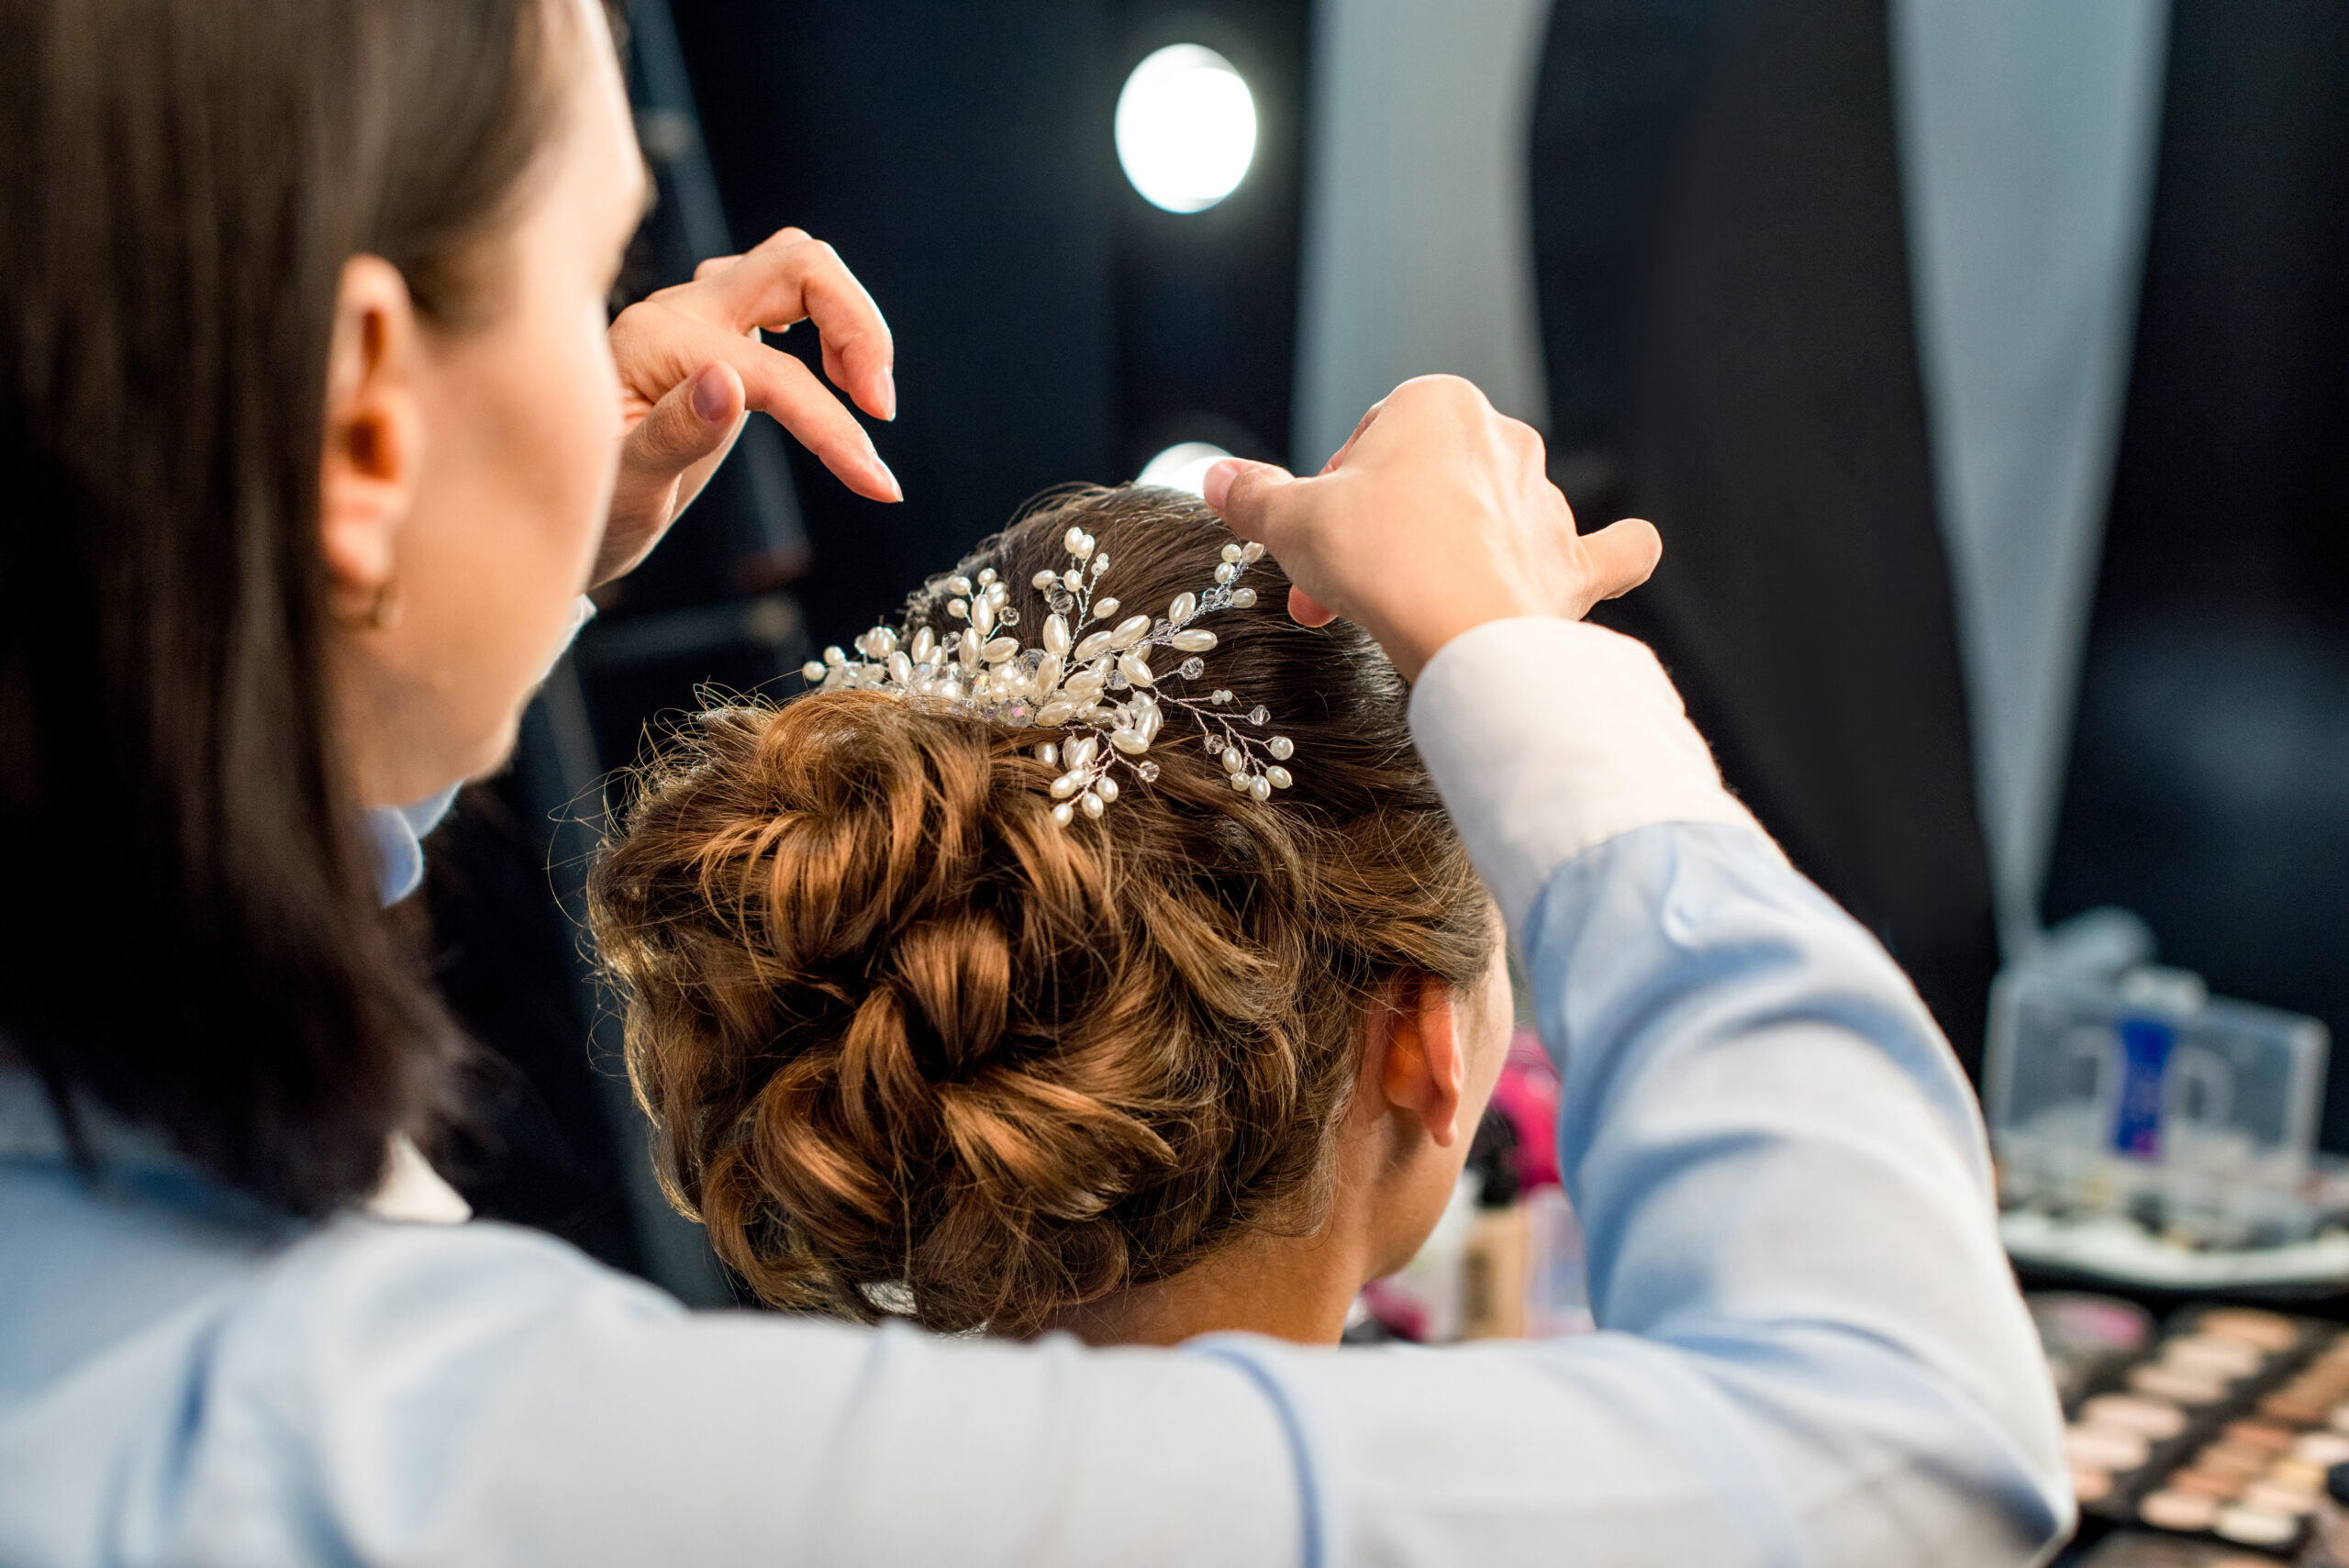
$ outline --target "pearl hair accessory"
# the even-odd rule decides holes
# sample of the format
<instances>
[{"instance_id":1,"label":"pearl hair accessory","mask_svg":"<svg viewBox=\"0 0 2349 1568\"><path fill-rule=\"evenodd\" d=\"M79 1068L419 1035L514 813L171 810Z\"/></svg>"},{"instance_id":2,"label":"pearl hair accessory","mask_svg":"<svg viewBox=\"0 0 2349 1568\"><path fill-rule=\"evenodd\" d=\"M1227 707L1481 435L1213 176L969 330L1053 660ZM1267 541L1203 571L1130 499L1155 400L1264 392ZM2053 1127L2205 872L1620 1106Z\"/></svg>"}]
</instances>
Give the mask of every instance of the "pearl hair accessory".
<instances>
[{"instance_id":1,"label":"pearl hair accessory","mask_svg":"<svg viewBox=\"0 0 2349 1568\"><path fill-rule=\"evenodd\" d=\"M1160 765L1149 757L1171 709L1188 715L1235 791L1261 803L1292 784L1293 741L1283 735L1258 736L1271 716L1261 705L1238 717L1225 711L1236 700L1230 689L1213 688L1203 699L1170 691L1164 682L1197 682L1218 636L1193 623L1216 610L1251 607L1257 594L1237 582L1264 553L1261 544L1226 543L1209 587L1175 596L1160 618L1139 613L1119 618L1120 601L1096 593L1111 562L1091 534L1073 526L1063 539L1071 562L1063 572L1039 571L1031 581L1051 606L1039 647L1025 648L1004 629L1018 625L1019 614L994 568L945 579L947 616L969 623L959 635L940 639L926 626L907 637L879 625L854 639L855 659L836 645L802 667L806 679L824 690L871 690L947 704L960 711L1017 728L1081 730L1076 737L1039 743L1035 755L1061 772L1050 786L1054 821L1066 828L1078 812L1097 820L1120 792L1111 766L1121 764L1144 784L1156 780ZM1155 671L1148 661L1157 650L1181 656L1174 670Z\"/></svg>"}]
</instances>

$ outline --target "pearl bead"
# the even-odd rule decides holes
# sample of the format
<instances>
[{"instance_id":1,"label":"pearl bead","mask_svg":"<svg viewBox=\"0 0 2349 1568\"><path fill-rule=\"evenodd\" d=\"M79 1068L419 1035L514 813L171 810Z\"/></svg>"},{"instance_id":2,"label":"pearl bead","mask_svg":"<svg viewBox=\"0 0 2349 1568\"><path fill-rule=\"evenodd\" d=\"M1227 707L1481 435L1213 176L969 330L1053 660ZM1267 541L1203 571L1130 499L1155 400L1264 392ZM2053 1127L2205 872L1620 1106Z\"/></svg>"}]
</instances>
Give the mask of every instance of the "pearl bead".
<instances>
[{"instance_id":1,"label":"pearl bead","mask_svg":"<svg viewBox=\"0 0 2349 1568\"><path fill-rule=\"evenodd\" d=\"M1230 602L1233 607L1245 608L1252 607L1257 603L1257 595L1253 588L1241 587L1233 590Z\"/></svg>"},{"instance_id":2,"label":"pearl bead","mask_svg":"<svg viewBox=\"0 0 2349 1568\"><path fill-rule=\"evenodd\" d=\"M1219 639L1215 632L1202 628L1190 628L1174 631L1170 639L1172 646L1178 650L1188 652L1202 652L1214 649Z\"/></svg>"},{"instance_id":3,"label":"pearl bead","mask_svg":"<svg viewBox=\"0 0 2349 1568\"><path fill-rule=\"evenodd\" d=\"M1238 574L1238 568L1231 563L1227 562L1218 566L1215 570L1214 579L1218 584L1230 584Z\"/></svg>"},{"instance_id":4,"label":"pearl bead","mask_svg":"<svg viewBox=\"0 0 2349 1568\"><path fill-rule=\"evenodd\" d=\"M1062 578L1064 586L1071 594L1082 590L1084 581L1081 570L1073 567L1063 573Z\"/></svg>"},{"instance_id":5,"label":"pearl bead","mask_svg":"<svg viewBox=\"0 0 2349 1568\"><path fill-rule=\"evenodd\" d=\"M887 655L886 665L891 679L902 685L911 684L912 677L912 664L907 654L900 651Z\"/></svg>"},{"instance_id":6,"label":"pearl bead","mask_svg":"<svg viewBox=\"0 0 2349 1568\"><path fill-rule=\"evenodd\" d=\"M1265 552L1264 546L1260 542L1251 541L1242 545L1241 559L1244 563L1252 564L1261 560Z\"/></svg>"},{"instance_id":7,"label":"pearl bead","mask_svg":"<svg viewBox=\"0 0 2349 1568\"><path fill-rule=\"evenodd\" d=\"M1097 794L1089 791L1079 797L1081 807L1089 818L1097 819L1102 816L1105 805Z\"/></svg>"},{"instance_id":8,"label":"pearl bead","mask_svg":"<svg viewBox=\"0 0 2349 1568\"><path fill-rule=\"evenodd\" d=\"M1220 761L1226 772L1236 775L1241 773L1245 764L1245 760L1241 752L1236 748L1227 746L1220 753Z\"/></svg>"},{"instance_id":9,"label":"pearl bead","mask_svg":"<svg viewBox=\"0 0 2349 1568\"><path fill-rule=\"evenodd\" d=\"M1277 765L1274 765L1267 768L1265 775L1275 788L1286 789L1291 786L1293 779L1289 771Z\"/></svg>"},{"instance_id":10,"label":"pearl bead","mask_svg":"<svg viewBox=\"0 0 2349 1568\"><path fill-rule=\"evenodd\" d=\"M981 586L989 586L996 583L998 573L992 567L982 569L977 577L977 584Z\"/></svg>"},{"instance_id":11,"label":"pearl bead","mask_svg":"<svg viewBox=\"0 0 2349 1568\"><path fill-rule=\"evenodd\" d=\"M1056 824L1064 828L1070 825L1074 815L1073 806L1064 801L1052 808L1052 817Z\"/></svg>"},{"instance_id":12,"label":"pearl bead","mask_svg":"<svg viewBox=\"0 0 2349 1568\"><path fill-rule=\"evenodd\" d=\"M1229 782L1236 793L1249 793L1251 782L1245 773L1236 772L1230 774Z\"/></svg>"},{"instance_id":13,"label":"pearl bead","mask_svg":"<svg viewBox=\"0 0 2349 1568\"><path fill-rule=\"evenodd\" d=\"M1051 796L1057 800L1064 800L1077 792L1081 785L1081 781L1073 771L1055 779L1050 788Z\"/></svg>"},{"instance_id":14,"label":"pearl bead","mask_svg":"<svg viewBox=\"0 0 2349 1568\"><path fill-rule=\"evenodd\" d=\"M1009 660L1019 651L1019 646L1017 639L1009 636L999 636L986 642L982 649L982 659L990 663L999 664Z\"/></svg>"},{"instance_id":15,"label":"pearl bead","mask_svg":"<svg viewBox=\"0 0 2349 1568\"><path fill-rule=\"evenodd\" d=\"M1150 742L1148 738L1134 729L1119 729L1110 734L1110 742L1119 751L1129 755L1140 755L1149 749Z\"/></svg>"},{"instance_id":16,"label":"pearl bead","mask_svg":"<svg viewBox=\"0 0 2349 1568\"><path fill-rule=\"evenodd\" d=\"M1037 572L1031 578L1031 587L1039 591L1049 590L1058 579L1058 573L1047 569Z\"/></svg>"},{"instance_id":17,"label":"pearl bead","mask_svg":"<svg viewBox=\"0 0 2349 1568\"><path fill-rule=\"evenodd\" d=\"M830 645L824 650L822 656L825 663L835 668L842 667L846 662L843 651L837 645Z\"/></svg>"},{"instance_id":18,"label":"pearl bead","mask_svg":"<svg viewBox=\"0 0 2349 1568\"><path fill-rule=\"evenodd\" d=\"M969 606L966 601L959 597L949 600L946 608L951 618L965 618L969 612Z\"/></svg>"},{"instance_id":19,"label":"pearl bead","mask_svg":"<svg viewBox=\"0 0 2349 1568\"><path fill-rule=\"evenodd\" d=\"M1107 672L1087 670L1068 678L1064 689L1068 696L1080 705L1089 704L1099 695L1107 683Z\"/></svg>"},{"instance_id":20,"label":"pearl bead","mask_svg":"<svg viewBox=\"0 0 2349 1568\"><path fill-rule=\"evenodd\" d=\"M1066 552L1081 561L1091 554L1093 546L1091 541L1081 528L1072 527L1066 532L1063 540Z\"/></svg>"},{"instance_id":21,"label":"pearl bead","mask_svg":"<svg viewBox=\"0 0 2349 1568\"><path fill-rule=\"evenodd\" d=\"M1044 742L1036 748L1036 757L1047 766L1056 766L1059 759L1059 748L1055 742Z\"/></svg>"},{"instance_id":22,"label":"pearl bead","mask_svg":"<svg viewBox=\"0 0 2349 1568\"><path fill-rule=\"evenodd\" d=\"M1248 781L1248 790L1252 798L1260 803L1268 799L1272 792L1272 786L1264 777L1259 776Z\"/></svg>"},{"instance_id":23,"label":"pearl bead","mask_svg":"<svg viewBox=\"0 0 2349 1568\"><path fill-rule=\"evenodd\" d=\"M980 598L972 602L969 612L971 622L983 637L992 631L995 621L996 605L989 599Z\"/></svg>"},{"instance_id":24,"label":"pearl bead","mask_svg":"<svg viewBox=\"0 0 2349 1568\"><path fill-rule=\"evenodd\" d=\"M1049 696L1058 685L1064 668L1062 655L1057 652L1047 652L1038 663L1034 674L1034 687L1040 696Z\"/></svg>"},{"instance_id":25,"label":"pearl bead","mask_svg":"<svg viewBox=\"0 0 2349 1568\"><path fill-rule=\"evenodd\" d=\"M1150 617L1136 615L1119 624L1110 635L1110 646L1119 650L1130 648L1149 632L1151 625Z\"/></svg>"},{"instance_id":26,"label":"pearl bead","mask_svg":"<svg viewBox=\"0 0 2349 1568\"><path fill-rule=\"evenodd\" d=\"M1289 737L1276 735L1269 739L1268 750L1273 757L1278 760L1286 761L1294 755L1294 744Z\"/></svg>"},{"instance_id":27,"label":"pearl bead","mask_svg":"<svg viewBox=\"0 0 2349 1568\"><path fill-rule=\"evenodd\" d=\"M1097 631L1087 636L1076 644L1072 655L1072 662L1083 664L1090 662L1103 654L1112 651L1112 632Z\"/></svg>"},{"instance_id":28,"label":"pearl bead","mask_svg":"<svg viewBox=\"0 0 2349 1568\"><path fill-rule=\"evenodd\" d=\"M931 662L937 651L937 639L932 629L926 626L916 631L910 645L910 657L917 665Z\"/></svg>"},{"instance_id":29,"label":"pearl bead","mask_svg":"<svg viewBox=\"0 0 2349 1568\"><path fill-rule=\"evenodd\" d=\"M1053 728L1064 725L1075 717L1081 706L1080 702L1064 697L1046 702L1035 716L1035 723L1040 727Z\"/></svg>"},{"instance_id":30,"label":"pearl bead","mask_svg":"<svg viewBox=\"0 0 2349 1568\"><path fill-rule=\"evenodd\" d=\"M1228 563L1235 563L1241 562L1243 553L1241 546L1236 543L1228 543L1221 547L1219 553L1222 561Z\"/></svg>"},{"instance_id":31,"label":"pearl bead","mask_svg":"<svg viewBox=\"0 0 2349 1568\"><path fill-rule=\"evenodd\" d=\"M1103 803L1112 803L1118 798L1119 787L1113 777L1105 775L1095 784L1094 792Z\"/></svg>"},{"instance_id":32,"label":"pearl bead","mask_svg":"<svg viewBox=\"0 0 2349 1568\"><path fill-rule=\"evenodd\" d=\"M1095 603L1092 610L1097 617L1106 621L1116 616L1122 604L1116 596L1105 596Z\"/></svg>"},{"instance_id":33,"label":"pearl bead","mask_svg":"<svg viewBox=\"0 0 2349 1568\"><path fill-rule=\"evenodd\" d=\"M1072 774L1088 766L1098 753L1099 742L1097 737L1087 735L1068 743L1064 751L1067 765Z\"/></svg>"},{"instance_id":34,"label":"pearl bead","mask_svg":"<svg viewBox=\"0 0 2349 1568\"><path fill-rule=\"evenodd\" d=\"M1138 652L1124 652L1118 657L1118 670L1134 686L1147 686L1153 684L1154 677L1146 662Z\"/></svg>"},{"instance_id":35,"label":"pearl bead","mask_svg":"<svg viewBox=\"0 0 2349 1568\"><path fill-rule=\"evenodd\" d=\"M969 595L974 590L974 584L969 577L957 573L948 579L947 585L951 593L960 595Z\"/></svg>"},{"instance_id":36,"label":"pearl bead","mask_svg":"<svg viewBox=\"0 0 2349 1568\"><path fill-rule=\"evenodd\" d=\"M1197 603L1196 595L1187 592L1178 595L1170 604L1167 614L1168 620L1178 627L1188 620L1196 613Z\"/></svg>"},{"instance_id":37,"label":"pearl bead","mask_svg":"<svg viewBox=\"0 0 2349 1568\"><path fill-rule=\"evenodd\" d=\"M1105 553L1097 557L1092 561L1091 567L1092 573L1097 579L1109 569L1110 558Z\"/></svg>"},{"instance_id":38,"label":"pearl bead","mask_svg":"<svg viewBox=\"0 0 2349 1568\"><path fill-rule=\"evenodd\" d=\"M1065 655L1073 643L1070 629L1064 616L1055 613L1047 617L1041 632L1042 644L1049 652L1057 655Z\"/></svg>"},{"instance_id":39,"label":"pearl bead","mask_svg":"<svg viewBox=\"0 0 2349 1568\"><path fill-rule=\"evenodd\" d=\"M820 660L812 660L803 664L801 671L804 679L811 684L823 680L827 667Z\"/></svg>"}]
</instances>

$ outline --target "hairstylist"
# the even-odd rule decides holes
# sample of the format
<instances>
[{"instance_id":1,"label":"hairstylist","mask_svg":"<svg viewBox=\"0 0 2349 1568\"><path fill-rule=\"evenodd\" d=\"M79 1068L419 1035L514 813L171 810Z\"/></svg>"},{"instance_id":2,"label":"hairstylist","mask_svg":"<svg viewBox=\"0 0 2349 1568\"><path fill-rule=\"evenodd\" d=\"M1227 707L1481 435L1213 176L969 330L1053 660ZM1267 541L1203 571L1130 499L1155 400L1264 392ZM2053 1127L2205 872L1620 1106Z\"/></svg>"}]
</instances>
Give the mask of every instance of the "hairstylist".
<instances>
[{"instance_id":1,"label":"hairstylist","mask_svg":"<svg viewBox=\"0 0 2349 1568\"><path fill-rule=\"evenodd\" d=\"M498 1227L388 1224L355 1213L395 1131L428 1127L440 1101L447 1027L384 932L358 814L494 765L584 584L640 554L714 461L747 401L781 416L860 489L894 490L845 411L741 334L814 313L832 381L887 414L886 336L845 272L789 236L615 328L607 358L601 305L643 191L603 18L584 0L0 0L0 852L9 869L0 973L0 1562L74 1563L1150 1562L2024 1563L2067 1518L2053 1403L1994 1240L1980 1132L1947 1050L1883 951L1789 870L1727 795L1653 660L1574 617L1645 573L1654 547L1639 525L1577 539L1530 435L1453 382L1398 390L1325 478L1226 471L1219 501L1308 585L1297 612L1358 616L1415 678L1414 728L1527 958L1567 1081L1562 1151L1589 1234L1598 1334L1543 1345L1330 1355L1234 1337L1168 1352L958 1341L748 1315L698 1316L542 1237Z\"/></svg>"}]
</instances>

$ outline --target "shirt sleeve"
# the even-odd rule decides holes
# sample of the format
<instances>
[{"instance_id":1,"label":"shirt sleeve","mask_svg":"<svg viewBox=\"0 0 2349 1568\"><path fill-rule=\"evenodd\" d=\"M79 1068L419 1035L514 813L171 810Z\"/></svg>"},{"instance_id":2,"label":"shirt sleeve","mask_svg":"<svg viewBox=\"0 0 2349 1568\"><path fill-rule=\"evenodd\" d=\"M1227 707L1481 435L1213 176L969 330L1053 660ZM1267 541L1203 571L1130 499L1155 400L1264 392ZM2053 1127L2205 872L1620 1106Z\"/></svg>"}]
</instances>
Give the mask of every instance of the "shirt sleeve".
<instances>
[{"instance_id":1,"label":"shirt sleeve","mask_svg":"<svg viewBox=\"0 0 2349 1568\"><path fill-rule=\"evenodd\" d=\"M1563 1065L1563 1169L1586 1226L1597 1333L1546 1343L1333 1351L1223 1335L1173 1352L959 1340L740 1314L694 1315L547 1240L495 1226L399 1226L351 1218L295 1247L224 1331L208 1334L150 1507L114 1509L152 1522L162 1561L629 1564L657 1561L900 1563L1554 1563L1991 1568L2038 1562L2071 1521L2055 1400L1995 1236L1983 1136L1962 1075L1913 992L1882 949L1789 867L1731 798L1646 651L1587 626L1507 621L1472 632L1437 654L1414 694L1414 731L1527 960L1544 1039Z\"/></svg>"},{"instance_id":2,"label":"shirt sleeve","mask_svg":"<svg viewBox=\"0 0 2349 1568\"><path fill-rule=\"evenodd\" d=\"M1561 1170L1586 1227L1596 1334L1545 1345L1321 1362L1250 1347L1291 1380L1290 1400L1322 1442L1322 1468L1351 1478L1333 1503L1353 1556L1431 1562L1447 1534L1486 1544L1499 1561L1540 1535L1608 1563L1993 1564L2035 1561L2072 1522L2059 1411L1997 1237L1985 1138L1962 1072L1905 977L1876 941L1794 871L1726 790L1664 673L1642 645L1588 625L1531 619L1480 627L1438 652L1412 697L1416 739L1509 924L1531 977L1542 1036L1563 1071Z\"/></svg>"}]
</instances>

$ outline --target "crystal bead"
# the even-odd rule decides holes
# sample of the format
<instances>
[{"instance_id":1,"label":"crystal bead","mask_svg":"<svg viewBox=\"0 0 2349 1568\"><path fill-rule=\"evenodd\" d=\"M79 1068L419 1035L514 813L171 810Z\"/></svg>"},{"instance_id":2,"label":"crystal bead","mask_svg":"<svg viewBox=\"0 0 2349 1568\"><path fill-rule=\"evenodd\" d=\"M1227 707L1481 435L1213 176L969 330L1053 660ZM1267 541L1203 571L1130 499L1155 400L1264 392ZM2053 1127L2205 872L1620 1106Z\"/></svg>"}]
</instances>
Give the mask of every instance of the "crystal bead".
<instances>
[{"instance_id":1,"label":"crystal bead","mask_svg":"<svg viewBox=\"0 0 2349 1568\"><path fill-rule=\"evenodd\" d=\"M1272 793L1272 786L1264 777L1257 776L1248 781L1248 792L1254 800L1261 802L1267 800Z\"/></svg>"},{"instance_id":2,"label":"crystal bead","mask_svg":"<svg viewBox=\"0 0 2349 1568\"><path fill-rule=\"evenodd\" d=\"M1104 596L1094 605L1093 613L1097 617L1106 621L1115 617L1121 606L1119 600L1114 596Z\"/></svg>"},{"instance_id":3,"label":"crystal bead","mask_svg":"<svg viewBox=\"0 0 2349 1568\"><path fill-rule=\"evenodd\" d=\"M1294 755L1294 744L1289 737L1276 735L1270 738L1267 747L1272 756L1277 760L1286 761Z\"/></svg>"},{"instance_id":4,"label":"crystal bead","mask_svg":"<svg viewBox=\"0 0 2349 1568\"><path fill-rule=\"evenodd\" d=\"M1211 703L1219 705L1230 703L1233 699L1233 694L1226 689L1217 689L1211 693L1208 699Z\"/></svg>"},{"instance_id":5,"label":"crystal bead","mask_svg":"<svg viewBox=\"0 0 2349 1568\"><path fill-rule=\"evenodd\" d=\"M1186 680L1196 680L1204 673L1204 661L1196 656L1185 660L1178 667L1177 673Z\"/></svg>"},{"instance_id":6,"label":"crystal bead","mask_svg":"<svg viewBox=\"0 0 2349 1568\"><path fill-rule=\"evenodd\" d=\"M1154 761L1146 760L1136 765L1136 773L1144 783L1154 783L1160 775L1160 765Z\"/></svg>"},{"instance_id":7,"label":"crystal bead","mask_svg":"<svg viewBox=\"0 0 2349 1568\"><path fill-rule=\"evenodd\" d=\"M1018 625L1020 619L1020 613L1017 607L1006 605L999 608L996 618L998 627L1009 627Z\"/></svg>"},{"instance_id":8,"label":"crystal bead","mask_svg":"<svg viewBox=\"0 0 2349 1568\"><path fill-rule=\"evenodd\" d=\"M1270 716L1267 708L1261 705L1252 708L1246 716L1249 723L1255 726L1262 726L1267 721Z\"/></svg>"},{"instance_id":9,"label":"crystal bead","mask_svg":"<svg viewBox=\"0 0 2349 1568\"><path fill-rule=\"evenodd\" d=\"M1048 606L1056 614L1065 617L1074 608L1076 601L1067 590L1059 586L1055 578L1055 585L1047 596Z\"/></svg>"},{"instance_id":10,"label":"crystal bead","mask_svg":"<svg viewBox=\"0 0 2349 1568\"><path fill-rule=\"evenodd\" d=\"M1091 564L1092 574L1097 578L1108 571L1111 559L1104 552L1093 558Z\"/></svg>"},{"instance_id":11,"label":"crystal bead","mask_svg":"<svg viewBox=\"0 0 2349 1568\"><path fill-rule=\"evenodd\" d=\"M1000 715L1002 721L1016 728L1029 728L1033 721L1034 708L1027 700L1016 698L1003 708Z\"/></svg>"},{"instance_id":12,"label":"crystal bead","mask_svg":"<svg viewBox=\"0 0 2349 1568\"><path fill-rule=\"evenodd\" d=\"M1107 685L1109 690L1122 692L1130 689L1130 684L1122 672L1112 673L1108 679Z\"/></svg>"},{"instance_id":13,"label":"crystal bead","mask_svg":"<svg viewBox=\"0 0 2349 1568\"><path fill-rule=\"evenodd\" d=\"M1064 801L1052 807L1052 816L1056 824L1064 828L1070 825L1074 815L1074 809L1070 804Z\"/></svg>"},{"instance_id":14,"label":"crystal bead","mask_svg":"<svg viewBox=\"0 0 2349 1568\"><path fill-rule=\"evenodd\" d=\"M1196 595L1186 592L1177 596L1169 606L1167 617L1170 622L1178 626L1191 618L1197 609L1197 599Z\"/></svg>"},{"instance_id":15,"label":"crystal bead","mask_svg":"<svg viewBox=\"0 0 2349 1568\"><path fill-rule=\"evenodd\" d=\"M1257 595L1254 589L1246 587L1233 589L1230 598L1230 603L1233 607L1243 608L1252 607L1257 601Z\"/></svg>"},{"instance_id":16,"label":"crystal bead","mask_svg":"<svg viewBox=\"0 0 2349 1568\"><path fill-rule=\"evenodd\" d=\"M1267 768L1265 775L1274 788L1287 789L1293 783L1293 778L1289 771L1277 765L1274 765Z\"/></svg>"}]
</instances>

